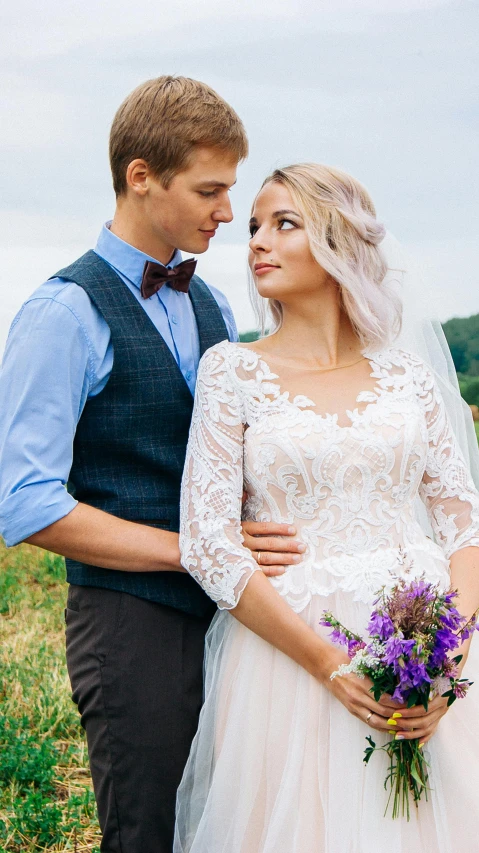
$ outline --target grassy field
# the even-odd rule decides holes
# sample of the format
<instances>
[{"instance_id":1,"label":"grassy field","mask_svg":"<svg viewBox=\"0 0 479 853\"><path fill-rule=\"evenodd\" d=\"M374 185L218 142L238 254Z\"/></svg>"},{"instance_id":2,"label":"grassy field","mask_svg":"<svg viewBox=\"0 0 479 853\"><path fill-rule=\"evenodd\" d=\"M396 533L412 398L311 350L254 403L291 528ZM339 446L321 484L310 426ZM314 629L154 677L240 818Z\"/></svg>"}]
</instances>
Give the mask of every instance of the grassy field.
<instances>
[{"instance_id":1,"label":"grassy field","mask_svg":"<svg viewBox=\"0 0 479 853\"><path fill-rule=\"evenodd\" d=\"M64 656L63 613L66 595L63 560L29 546L21 546L7 551L0 543L0 853L31 853L39 851L99 851L100 838L87 762L86 744L76 708L71 700Z\"/></svg>"}]
</instances>

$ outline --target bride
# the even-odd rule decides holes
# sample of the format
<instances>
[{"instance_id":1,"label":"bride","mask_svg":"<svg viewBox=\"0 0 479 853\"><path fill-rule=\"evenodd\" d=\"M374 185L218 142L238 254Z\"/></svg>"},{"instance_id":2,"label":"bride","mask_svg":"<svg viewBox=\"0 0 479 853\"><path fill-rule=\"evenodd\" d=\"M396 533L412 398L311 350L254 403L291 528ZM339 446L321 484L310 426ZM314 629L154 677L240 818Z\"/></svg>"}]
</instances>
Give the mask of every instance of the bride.
<instances>
[{"instance_id":1,"label":"bride","mask_svg":"<svg viewBox=\"0 0 479 853\"><path fill-rule=\"evenodd\" d=\"M182 491L181 562L220 607L207 636L205 705L179 792L174 853L451 853L477 845L479 770L479 683L448 710L442 697L430 701L429 709L400 707L396 738L419 738L429 763L430 791L409 820L385 818L387 757L379 752L367 767L361 762L367 733L382 745L391 737L389 719L398 707L388 696L375 703L367 682L352 675L329 679L348 656L330 643L319 621L326 608L354 632L364 632L377 590L403 577L425 576L428 581L459 589L461 613L469 618L479 605L479 497L455 437L433 372L417 355L393 345L401 325L401 303L386 279L387 265L380 246L384 233L366 189L350 176L330 167L308 164L279 169L267 178L255 201L251 222L250 263L259 298L269 303L275 331L253 344L219 343L202 357ZM266 578L241 540L242 489L248 493L242 517L291 523L303 545L303 554L277 578ZM435 540L426 535L415 510L418 494L425 504ZM466 663L469 675L479 668L479 657L474 645Z\"/></svg>"}]
</instances>

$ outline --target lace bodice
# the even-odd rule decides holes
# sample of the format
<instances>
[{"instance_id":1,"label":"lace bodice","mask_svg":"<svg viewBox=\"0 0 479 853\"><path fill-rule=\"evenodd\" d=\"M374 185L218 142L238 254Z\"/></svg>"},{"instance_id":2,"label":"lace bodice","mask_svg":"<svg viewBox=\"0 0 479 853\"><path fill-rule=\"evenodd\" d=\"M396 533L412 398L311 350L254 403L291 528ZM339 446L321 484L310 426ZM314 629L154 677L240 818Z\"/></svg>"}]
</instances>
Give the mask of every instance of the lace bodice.
<instances>
[{"instance_id":1,"label":"lace bodice","mask_svg":"<svg viewBox=\"0 0 479 853\"><path fill-rule=\"evenodd\" d=\"M201 360L182 488L180 544L183 565L221 608L234 608L252 573L260 568L243 542L240 518L293 523L307 548L303 561L271 581L296 611L304 608L314 594L328 595L339 588L351 590L357 599L368 601L380 587L404 572L425 572L434 583L447 577L448 558L463 546L479 546L479 497L451 431L444 406L430 370L420 359L402 350L387 349L368 356L376 389L359 394L353 410L347 412L348 426L338 424L338 414L319 415L313 402L303 395L290 399L259 352L225 341L209 349ZM436 543L426 536L416 518L415 504L418 494L426 506ZM242 508L243 487L249 496Z\"/></svg>"}]
</instances>

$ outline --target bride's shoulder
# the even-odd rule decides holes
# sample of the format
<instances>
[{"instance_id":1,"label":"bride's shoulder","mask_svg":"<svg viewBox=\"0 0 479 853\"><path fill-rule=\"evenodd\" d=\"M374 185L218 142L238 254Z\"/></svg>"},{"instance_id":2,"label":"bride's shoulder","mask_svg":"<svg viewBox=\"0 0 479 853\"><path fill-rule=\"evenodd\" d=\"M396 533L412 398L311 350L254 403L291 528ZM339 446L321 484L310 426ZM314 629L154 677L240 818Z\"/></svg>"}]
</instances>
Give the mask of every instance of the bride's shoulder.
<instances>
[{"instance_id":1,"label":"bride's shoulder","mask_svg":"<svg viewBox=\"0 0 479 853\"><path fill-rule=\"evenodd\" d=\"M423 391L431 388L434 383L434 374L429 364L424 361L419 355L408 349L397 346L390 346L375 353L370 357L378 374L388 383L393 382L395 386L402 387L412 383L417 390Z\"/></svg>"},{"instance_id":2,"label":"bride's shoulder","mask_svg":"<svg viewBox=\"0 0 479 853\"><path fill-rule=\"evenodd\" d=\"M207 349L201 358L197 378L201 381L207 378L210 383L214 376L216 381L224 383L225 381L233 384L237 389L245 383L256 377L262 365L261 356L252 349L242 343L231 342L224 340Z\"/></svg>"},{"instance_id":3,"label":"bride's shoulder","mask_svg":"<svg viewBox=\"0 0 479 853\"><path fill-rule=\"evenodd\" d=\"M230 391L242 398L261 398L266 394L272 394L276 398L279 394L279 387L273 384L279 375L272 372L268 364L263 359L263 353L242 342L231 342L226 340L214 345L206 351L201 360L198 375L198 382L210 386L214 385Z\"/></svg>"},{"instance_id":4,"label":"bride's shoulder","mask_svg":"<svg viewBox=\"0 0 479 853\"><path fill-rule=\"evenodd\" d=\"M405 348L397 346L390 346L373 353L370 357L372 361L384 367L397 367L405 369L411 368L415 370L419 368L427 368L426 363L415 353Z\"/></svg>"},{"instance_id":5,"label":"bride's shoulder","mask_svg":"<svg viewBox=\"0 0 479 853\"><path fill-rule=\"evenodd\" d=\"M223 363L225 367L237 368L241 366L247 367L251 367L257 364L262 356L246 343L238 342L232 342L228 340L223 340L206 350L201 360L202 366L206 363L218 364Z\"/></svg>"}]
</instances>

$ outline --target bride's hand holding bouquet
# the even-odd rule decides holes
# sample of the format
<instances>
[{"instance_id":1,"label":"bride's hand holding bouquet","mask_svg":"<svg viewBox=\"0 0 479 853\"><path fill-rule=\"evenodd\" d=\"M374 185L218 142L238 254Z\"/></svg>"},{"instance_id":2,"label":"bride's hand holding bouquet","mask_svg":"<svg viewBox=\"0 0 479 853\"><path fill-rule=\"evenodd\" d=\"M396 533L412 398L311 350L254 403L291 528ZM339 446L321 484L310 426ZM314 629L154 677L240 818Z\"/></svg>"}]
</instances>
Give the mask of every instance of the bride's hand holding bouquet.
<instances>
[{"instance_id":1,"label":"bride's hand holding bouquet","mask_svg":"<svg viewBox=\"0 0 479 853\"><path fill-rule=\"evenodd\" d=\"M344 705L349 712L372 727L380 731L389 731L388 720L394 712L405 709L404 705L399 706L389 695L383 695L379 701L375 700L372 693L372 681L367 677L360 677L352 672L348 673L342 678L332 678L333 673L337 672L343 667L350 665L351 659L346 652L332 644L322 656L321 679L322 684ZM404 710L405 714L413 712Z\"/></svg>"},{"instance_id":2,"label":"bride's hand holding bouquet","mask_svg":"<svg viewBox=\"0 0 479 853\"><path fill-rule=\"evenodd\" d=\"M392 735L393 739L379 748L369 735L364 760L367 764L375 751L385 751L389 758L389 769L385 782L393 801L392 816L409 815L409 798L411 794L416 807L423 793L427 796L428 771L422 748L432 735L449 706L458 698L464 698L472 682L462 677L463 654L452 656L461 647L467 648L477 623L477 612L468 620L461 615L455 606L457 590L442 591L436 586L419 579L408 583L402 578L388 594L384 589L378 594L368 625L368 637L364 639L344 626L329 612L325 613L321 624L330 628L333 642L346 647L348 662L344 661L330 674L332 692L354 714L374 728ZM383 714L386 709L392 712L386 721Z\"/></svg>"}]
</instances>

